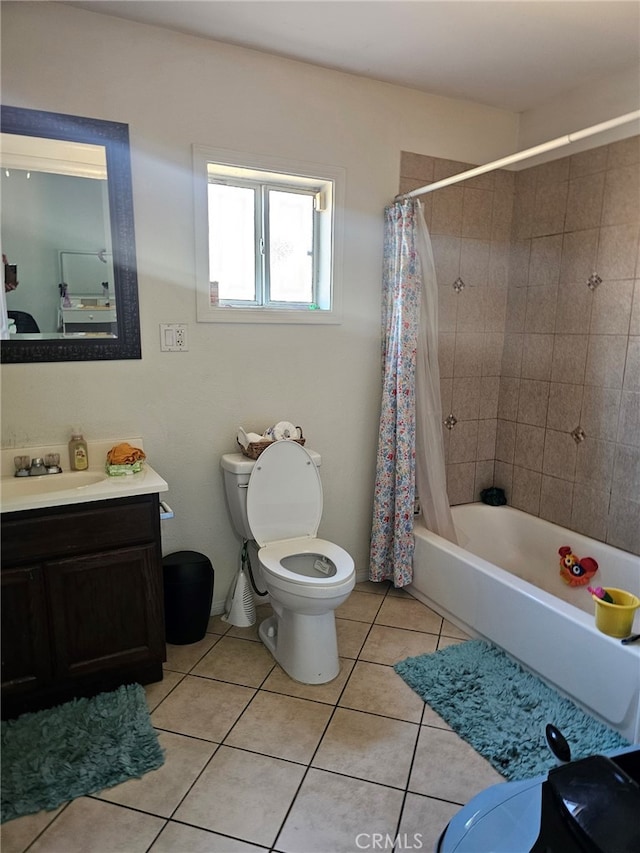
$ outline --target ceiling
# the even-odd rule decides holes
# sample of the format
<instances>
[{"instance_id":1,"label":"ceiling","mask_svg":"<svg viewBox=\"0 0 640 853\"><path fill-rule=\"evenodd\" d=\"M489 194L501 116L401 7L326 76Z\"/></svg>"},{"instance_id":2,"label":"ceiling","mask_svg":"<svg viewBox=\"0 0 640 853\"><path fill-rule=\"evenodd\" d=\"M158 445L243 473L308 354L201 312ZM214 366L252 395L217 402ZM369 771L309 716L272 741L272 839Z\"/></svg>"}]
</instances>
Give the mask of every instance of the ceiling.
<instances>
[{"instance_id":1,"label":"ceiling","mask_svg":"<svg viewBox=\"0 0 640 853\"><path fill-rule=\"evenodd\" d=\"M254 49L440 95L462 99L518 112L533 108L572 89L639 64L640 58L640 3L635 0L473 0L107 0L69 1L68 5Z\"/></svg>"}]
</instances>

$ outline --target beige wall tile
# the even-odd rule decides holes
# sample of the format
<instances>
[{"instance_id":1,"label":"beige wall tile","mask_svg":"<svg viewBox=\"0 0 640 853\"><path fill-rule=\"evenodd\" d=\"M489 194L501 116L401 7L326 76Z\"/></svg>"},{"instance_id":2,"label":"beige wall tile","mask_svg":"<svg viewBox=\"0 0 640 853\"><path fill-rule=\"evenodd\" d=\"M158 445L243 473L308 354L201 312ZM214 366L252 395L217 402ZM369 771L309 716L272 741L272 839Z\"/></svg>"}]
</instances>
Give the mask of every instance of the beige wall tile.
<instances>
[{"instance_id":1,"label":"beige wall tile","mask_svg":"<svg viewBox=\"0 0 640 853\"><path fill-rule=\"evenodd\" d=\"M511 504L517 508L534 515L538 515L540 503L541 483L542 474L514 465L513 470L513 478L511 496Z\"/></svg>"},{"instance_id":2,"label":"beige wall tile","mask_svg":"<svg viewBox=\"0 0 640 853\"><path fill-rule=\"evenodd\" d=\"M453 290L456 297L457 306L456 321L456 331L459 333L480 332L484 331L484 311L485 303L484 296L485 288L466 286L462 291L456 294Z\"/></svg>"},{"instance_id":3,"label":"beige wall tile","mask_svg":"<svg viewBox=\"0 0 640 853\"><path fill-rule=\"evenodd\" d=\"M465 181L463 199L462 226L462 236L486 240L491 239L492 210L494 194L491 190L473 188Z\"/></svg>"},{"instance_id":4,"label":"beige wall tile","mask_svg":"<svg viewBox=\"0 0 640 853\"><path fill-rule=\"evenodd\" d=\"M542 471L547 475L570 481L574 479L576 467L576 444L572 436L568 433L547 429L545 435L544 453Z\"/></svg>"},{"instance_id":5,"label":"beige wall tile","mask_svg":"<svg viewBox=\"0 0 640 853\"><path fill-rule=\"evenodd\" d=\"M640 218L640 172L636 166L611 169L606 173L602 217L602 224L606 226L622 223L630 223L637 222Z\"/></svg>"},{"instance_id":6,"label":"beige wall tile","mask_svg":"<svg viewBox=\"0 0 640 853\"><path fill-rule=\"evenodd\" d=\"M599 385L616 388L622 388L628 337L621 335L590 335L589 340L587 358L585 370L585 383L591 385Z\"/></svg>"},{"instance_id":7,"label":"beige wall tile","mask_svg":"<svg viewBox=\"0 0 640 853\"><path fill-rule=\"evenodd\" d=\"M640 504L640 447L620 444L616 448L613 478L612 493L617 497Z\"/></svg>"},{"instance_id":8,"label":"beige wall tile","mask_svg":"<svg viewBox=\"0 0 640 853\"><path fill-rule=\"evenodd\" d=\"M495 458L496 446L497 424L497 418L478 420L478 433L477 460L492 460ZM476 479L478 473L476 470Z\"/></svg>"},{"instance_id":9,"label":"beige wall tile","mask_svg":"<svg viewBox=\"0 0 640 853\"><path fill-rule=\"evenodd\" d=\"M478 420L472 420L466 421L460 420L451 431L449 453L449 462L452 463L474 462L477 457L478 425Z\"/></svg>"},{"instance_id":10,"label":"beige wall tile","mask_svg":"<svg viewBox=\"0 0 640 853\"><path fill-rule=\"evenodd\" d=\"M640 553L640 503L627 500L613 495L610 502L607 532L607 542L615 547L621 548L636 554Z\"/></svg>"},{"instance_id":11,"label":"beige wall tile","mask_svg":"<svg viewBox=\"0 0 640 853\"><path fill-rule=\"evenodd\" d=\"M504 333L506 319L507 297L507 289L503 286L490 284L485 290L485 331L490 332L497 332Z\"/></svg>"},{"instance_id":12,"label":"beige wall tile","mask_svg":"<svg viewBox=\"0 0 640 853\"><path fill-rule=\"evenodd\" d=\"M463 190L460 186L450 186L435 191L433 194L431 227L434 234L442 234L460 236L462 232Z\"/></svg>"},{"instance_id":13,"label":"beige wall tile","mask_svg":"<svg viewBox=\"0 0 640 853\"><path fill-rule=\"evenodd\" d=\"M506 463L512 464L514 459L515 450L516 422L498 419L497 423L496 440L496 460Z\"/></svg>"},{"instance_id":14,"label":"beige wall tile","mask_svg":"<svg viewBox=\"0 0 640 853\"><path fill-rule=\"evenodd\" d=\"M491 244L488 239L472 239L464 236L461 242L460 263L460 276L467 287L486 287L489 279L489 268Z\"/></svg>"},{"instance_id":15,"label":"beige wall tile","mask_svg":"<svg viewBox=\"0 0 640 853\"><path fill-rule=\"evenodd\" d=\"M625 391L637 392L640 391L640 336L631 336L628 340L623 386Z\"/></svg>"},{"instance_id":16,"label":"beige wall tile","mask_svg":"<svg viewBox=\"0 0 640 853\"><path fill-rule=\"evenodd\" d=\"M552 382L550 385L546 427L552 429L569 432L575 428L580 421L583 391L583 386L565 383Z\"/></svg>"},{"instance_id":17,"label":"beige wall tile","mask_svg":"<svg viewBox=\"0 0 640 853\"><path fill-rule=\"evenodd\" d=\"M460 420L468 420L478 418L481 386L477 379L472 377L457 377L453 379L451 408L455 415Z\"/></svg>"},{"instance_id":18,"label":"beige wall tile","mask_svg":"<svg viewBox=\"0 0 640 853\"><path fill-rule=\"evenodd\" d=\"M503 420L514 421L517 419L517 413L520 384L521 380L519 378L503 376L500 381L500 386L498 406L498 417Z\"/></svg>"},{"instance_id":19,"label":"beige wall tile","mask_svg":"<svg viewBox=\"0 0 640 853\"><path fill-rule=\"evenodd\" d=\"M560 479L556 477L543 474L541 485L540 506L540 517L564 527L568 527L571 523L571 518L573 495L573 482Z\"/></svg>"},{"instance_id":20,"label":"beige wall tile","mask_svg":"<svg viewBox=\"0 0 640 853\"><path fill-rule=\"evenodd\" d=\"M554 342L554 337L550 334L542 334L528 333L524 335L523 346L521 374L523 378L541 380L547 380L551 378Z\"/></svg>"},{"instance_id":21,"label":"beige wall tile","mask_svg":"<svg viewBox=\"0 0 640 853\"><path fill-rule=\"evenodd\" d=\"M520 377L522 369L522 362L524 339L523 333L512 333L505 334L501 367L501 377ZM519 292L525 292L524 290Z\"/></svg>"},{"instance_id":22,"label":"beige wall tile","mask_svg":"<svg viewBox=\"0 0 640 853\"><path fill-rule=\"evenodd\" d=\"M539 426L545 426L547 419L547 412L549 393L549 387L550 383L543 381L523 379L521 379L517 418L518 422Z\"/></svg>"},{"instance_id":23,"label":"beige wall tile","mask_svg":"<svg viewBox=\"0 0 640 853\"><path fill-rule=\"evenodd\" d=\"M572 335L568 339L560 335L556 335L554 343L551 378L555 382L565 382L575 384L583 384L587 355L588 335Z\"/></svg>"},{"instance_id":24,"label":"beige wall tile","mask_svg":"<svg viewBox=\"0 0 640 853\"><path fill-rule=\"evenodd\" d=\"M484 341L482 363L482 376L500 376L504 344L504 333L500 332L485 332Z\"/></svg>"},{"instance_id":25,"label":"beige wall tile","mask_svg":"<svg viewBox=\"0 0 640 853\"><path fill-rule=\"evenodd\" d=\"M608 168L631 165L640 163L640 136L634 136L608 145Z\"/></svg>"},{"instance_id":26,"label":"beige wall tile","mask_svg":"<svg viewBox=\"0 0 640 853\"><path fill-rule=\"evenodd\" d=\"M401 177L413 178L420 179L425 184L434 180L434 175L435 161L433 157L425 155L402 151L400 161L400 173Z\"/></svg>"},{"instance_id":27,"label":"beige wall tile","mask_svg":"<svg viewBox=\"0 0 640 853\"><path fill-rule=\"evenodd\" d=\"M446 465L447 489L450 504L455 505L463 503L468 503L473 501L475 478L475 463L471 462L464 463L454 463Z\"/></svg>"},{"instance_id":28,"label":"beige wall tile","mask_svg":"<svg viewBox=\"0 0 640 853\"><path fill-rule=\"evenodd\" d=\"M590 329L590 334L619 335L628 335L629 331L634 288L634 280L629 279L620 281L604 280L593 294L593 304L591 316Z\"/></svg>"},{"instance_id":29,"label":"beige wall tile","mask_svg":"<svg viewBox=\"0 0 640 853\"><path fill-rule=\"evenodd\" d=\"M455 342L454 369L453 373L454 377L461 377L480 376L482 368L482 358L484 343L484 335L479 332L472 332L470 333L457 333Z\"/></svg>"},{"instance_id":30,"label":"beige wall tile","mask_svg":"<svg viewBox=\"0 0 640 853\"><path fill-rule=\"evenodd\" d=\"M567 233L563 234L563 243L560 274L560 281L571 283L585 283L596 267L599 233L599 229L594 228L585 230Z\"/></svg>"},{"instance_id":31,"label":"beige wall tile","mask_svg":"<svg viewBox=\"0 0 640 853\"><path fill-rule=\"evenodd\" d=\"M604 172L593 174L573 179L569 182L566 217L564 231L576 231L600 226L601 222L605 176Z\"/></svg>"},{"instance_id":32,"label":"beige wall tile","mask_svg":"<svg viewBox=\"0 0 640 853\"><path fill-rule=\"evenodd\" d=\"M597 172L604 171L607 167L608 151L608 147L605 145L597 148L578 153L570 156L570 170L569 175L572 179Z\"/></svg>"},{"instance_id":33,"label":"beige wall tile","mask_svg":"<svg viewBox=\"0 0 640 853\"><path fill-rule=\"evenodd\" d=\"M640 335L640 279L635 279L633 304L631 313L630 326L629 332L631 336L636 336Z\"/></svg>"},{"instance_id":34,"label":"beige wall tile","mask_svg":"<svg viewBox=\"0 0 640 853\"><path fill-rule=\"evenodd\" d=\"M559 280L563 237L562 233L533 239L531 245L528 286L538 286L547 287L557 285Z\"/></svg>"},{"instance_id":35,"label":"beige wall tile","mask_svg":"<svg viewBox=\"0 0 640 853\"><path fill-rule=\"evenodd\" d=\"M596 270L603 279L617 279L634 278L636 269L639 227L637 224L620 224L600 228L600 236L596 266Z\"/></svg>"},{"instance_id":36,"label":"beige wall tile","mask_svg":"<svg viewBox=\"0 0 640 853\"><path fill-rule=\"evenodd\" d=\"M574 495L570 528L590 537L604 541L606 534L608 517L609 491L601 489L594 489L586 486L581 488L574 488Z\"/></svg>"},{"instance_id":37,"label":"beige wall tile","mask_svg":"<svg viewBox=\"0 0 640 853\"><path fill-rule=\"evenodd\" d=\"M556 335L586 334L589 330L590 326L594 294L586 285L586 280L579 283L562 283L559 287L556 307L555 326ZM567 346L571 346L571 341L567 341Z\"/></svg>"},{"instance_id":38,"label":"beige wall tile","mask_svg":"<svg viewBox=\"0 0 640 853\"><path fill-rule=\"evenodd\" d=\"M545 430L543 428L522 423L518 423L516 427L516 436L514 460L515 465L535 471L541 471L542 467L544 446Z\"/></svg>"},{"instance_id":39,"label":"beige wall tile","mask_svg":"<svg viewBox=\"0 0 640 853\"><path fill-rule=\"evenodd\" d=\"M532 230L532 237L559 233L563 231L568 193L568 180L557 183L548 183L537 185Z\"/></svg>"},{"instance_id":40,"label":"beige wall tile","mask_svg":"<svg viewBox=\"0 0 640 853\"><path fill-rule=\"evenodd\" d=\"M588 485L594 488L609 489L612 482L615 445L613 441L605 441L586 437L577 447L575 475L575 482Z\"/></svg>"},{"instance_id":41,"label":"beige wall tile","mask_svg":"<svg viewBox=\"0 0 640 853\"><path fill-rule=\"evenodd\" d=\"M490 459L477 461L475 467L474 494L473 501L481 501L481 491L494 485L494 457Z\"/></svg>"},{"instance_id":42,"label":"beige wall tile","mask_svg":"<svg viewBox=\"0 0 640 853\"><path fill-rule=\"evenodd\" d=\"M555 332L555 320L558 289L556 285L550 286L527 287L527 304L525 322L525 333L549 334Z\"/></svg>"},{"instance_id":43,"label":"beige wall tile","mask_svg":"<svg viewBox=\"0 0 640 853\"><path fill-rule=\"evenodd\" d=\"M621 395L620 408L620 413L617 438L618 442L629 445L640 446L640 392L623 391Z\"/></svg>"},{"instance_id":44,"label":"beige wall tile","mask_svg":"<svg viewBox=\"0 0 640 853\"><path fill-rule=\"evenodd\" d=\"M500 376L483 376L481 380L480 387L479 410L478 415L480 419L497 418L499 393L500 385Z\"/></svg>"},{"instance_id":45,"label":"beige wall tile","mask_svg":"<svg viewBox=\"0 0 640 853\"><path fill-rule=\"evenodd\" d=\"M589 438L602 438L614 441L616 435L621 397L620 389L594 386L584 386L582 409L579 422Z\"/></svg>"}]
</instances>

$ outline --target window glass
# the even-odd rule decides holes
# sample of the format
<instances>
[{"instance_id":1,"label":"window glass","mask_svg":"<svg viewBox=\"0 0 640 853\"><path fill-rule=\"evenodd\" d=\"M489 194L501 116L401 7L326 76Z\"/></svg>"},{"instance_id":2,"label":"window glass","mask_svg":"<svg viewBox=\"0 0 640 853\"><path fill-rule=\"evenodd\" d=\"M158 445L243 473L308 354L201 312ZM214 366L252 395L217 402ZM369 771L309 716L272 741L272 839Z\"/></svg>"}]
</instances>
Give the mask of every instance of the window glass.
<instances>
[{"instance_id":1,"label":"window glass","mask_svg":"<svg viewBox=\"0 0 640 853\"><path fill-rule=\"evenodd\" d=\"M313 196L306 194L269 190L268 218L269 240L269 279L270 301L300 303L310 304L314 302L314 272L313 253L314 215Z\"/></svg>"}]
</instances>

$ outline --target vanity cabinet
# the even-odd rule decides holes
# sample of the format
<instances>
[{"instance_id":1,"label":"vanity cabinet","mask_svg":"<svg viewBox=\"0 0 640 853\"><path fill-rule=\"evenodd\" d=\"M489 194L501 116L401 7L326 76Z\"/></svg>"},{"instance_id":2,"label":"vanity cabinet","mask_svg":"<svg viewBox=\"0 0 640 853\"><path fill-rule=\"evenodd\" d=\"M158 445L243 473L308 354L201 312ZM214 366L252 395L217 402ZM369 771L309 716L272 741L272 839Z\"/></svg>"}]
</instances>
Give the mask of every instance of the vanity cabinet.
<instances>
[{"instance_id":1,"label":"vanity cabinet","mask_svg":"<svg viewBox=\"0 0 640 853\"><path fill-rule=\"evenodd\" d=\"M2 716L7 717L66 701L76 696L91 695L131 682L147 683L161 679L165 652L162 571L158 493L2 514Z\"/></svg>"}]
</instances>

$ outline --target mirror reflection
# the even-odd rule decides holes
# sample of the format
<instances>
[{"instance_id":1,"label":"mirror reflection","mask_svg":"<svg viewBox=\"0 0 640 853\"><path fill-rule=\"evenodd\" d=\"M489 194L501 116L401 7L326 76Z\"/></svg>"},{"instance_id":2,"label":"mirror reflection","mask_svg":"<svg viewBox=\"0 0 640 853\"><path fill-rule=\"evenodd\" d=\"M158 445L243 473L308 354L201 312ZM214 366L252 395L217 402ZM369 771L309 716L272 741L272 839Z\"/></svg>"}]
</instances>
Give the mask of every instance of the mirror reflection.
<instances>
[{"instance_id":1,"label":"mirror reflection","mask_svg":"<svg viewBox=\"0 0 640 853\"><path fill-rule=\"evenodd\" d=\"M2 133L1 138L2 243L13 287L5 287L10 333L19 335L37 333L48 336L68 335L117 335L116 309L110 232L106 156L104 146Z\"/></svg>"},{"instance_id":2,"label":"mirror reflection","mask_svg":"<svg viewBox=\"0 0 640 853\"><path fill-rule=\"evenodd\" d=\"M0 174L2 198L1 233L9 337L1 344L2 362L141 358L128 132L127 125L94 119L2 106L2 131L0 135Z\"/></svg>"}]
</instances>

